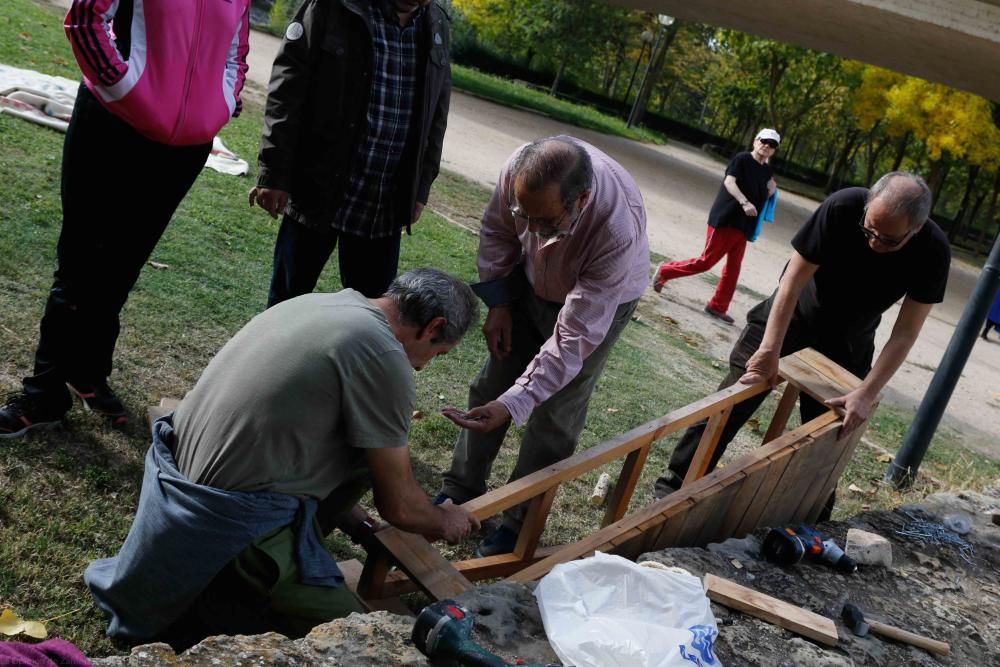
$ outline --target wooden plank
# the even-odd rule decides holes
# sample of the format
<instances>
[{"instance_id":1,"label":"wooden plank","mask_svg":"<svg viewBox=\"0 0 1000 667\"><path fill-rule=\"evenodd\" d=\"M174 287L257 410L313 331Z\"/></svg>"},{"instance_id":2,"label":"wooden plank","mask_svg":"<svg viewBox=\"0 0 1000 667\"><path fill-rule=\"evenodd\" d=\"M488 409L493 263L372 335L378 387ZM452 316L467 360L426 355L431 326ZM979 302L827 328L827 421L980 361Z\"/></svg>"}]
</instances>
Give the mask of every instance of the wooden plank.
<instances>
[{"instance_id":1,"label":"wooden plank","mask_svg":"<svg viewBox=\"0 0 1000 667\"><path fill-rule=\"evenodd\" d=\"M700 479L676 492L641 509L575 543L567 545L554 554L509 577L511 581L527 582L541 577L558 564L571 561L590 554L597 550L606 551L614 546L613 539L637 527L647 534L641 543L637 541L626 549L621 546L614 551L628 557L635 551L639 553L652 550L662 528L655 528L691 504L691 496L730 477L743 474L742 470L763 460L766 471L773 463L768 457L787 449L789 445L819 426L835 421L837 417L831 412L820 416L815 420L783 435L771 442L742 457L735 462Z\"/></svg>"},{"instance_id":2,"label":"wooden plank","mask_svg":"<svg viewBox=\"0 0 1000 667\"><path fill-rule=\"evenodd\" d=\"M722 485L720 489L712 500L712 511L706 515L702 522L697 535L693 536L690 542L692 546L702 546L731 536L721 532L721 527L724 519L729 510L733 499L739 492L746 480L746 476L742 475L738 478L732 478Z\"/></svg>"},{"instance_id":3,"label":"wooden plank","mask_svg":"<svg viewBox=\"0 0 1000 667\"><path fill-rule=\"evenodd\" d=\"M698 445L682 484L689 484L705 475L715 451L726 423L732 411L732 406L728 406L720 412L710 417Z\"/></svg>"},{"instance_id":4,"label":"wooden plank","mask_svg":"<svg viewBox=\"0 0 1000 667\"><path fill-rule=\"evenodd\" d=\"M364 599L380 599L384 597L383 586L391 565L389 552L380 544L369 549L357 587L357 594Z\"/></svg>"},{"instance_id":5,"label":"wooden plank","mask_svg":"<svg viewBox=\"0 0 1000 667\"><path fill-rule=\"evenodd\" d=\"M787 424L789 418L798 400L800 394L800 390L789 382L785 387L784 392L778 405L763 439L762 444L766 444L782 434Z\"/></svg>"},{"instance_id":6,"label":"wooden plank","mask_svg":"<svg viewBox=\"0 0 1000 667\"><path fill-rule=\"evenodd\" d=\"M813 482L802 494L797 507L789 522L796 523L803 522L821 497L825 501L829 494L829 480L833 472L844 453L846 443L837 437L830 446L820 448L816 454Z\"/></svg>"},{"instance_id":7,"label":"wooden plank","mask_svg":"<svg viewBox=\"0 0 1000 667\"><path fill-rule=\"evenodd\" d=\"M507 577L532 564L558 551L563 545L555 545L537 548L533 558L526 560L519 559L511 553L451 562L452 566L471 582L483 580ZM404 572L400 570L394 570L387 575L383 587L382 594L387 598L395 597L420 590L419 586Z\"/></svg>"},{"instance_id":8,"label":"wooden plank","mask_svg":"<svg viewBox=\"0 0 1000 667\"><path fill-rule=\"evenodd\" d=\"M625 515L651 448L650 444L628 454L609 498L606 511L601 526L606 526L619 520Z\"/></svg>"},{"instance_id":9,"label":"wooden plank","mask_svg":"<svg viewBox=\"0 0 1000 667\"><path fill-rule=\"evenodd\" d=\"M757 494L748 507L740 524L735 531L738 534L746 534L760 526L759 520L760 516L767 507L776 488L780 481L789 462L798 448L795 443L768 457L770 461L766 475L759 486Z\"/></svg>"},{"instance_id":10,"label":"wooden plank","mask_svg":"<svg viewBox=\"0 0 1000 667\"><path fill-rule=\"evenodd\" d=\"M393 527L376 531L375 536L384 548L390 553L401 569L409 575L420 587L423 591L436 600L458 596L473 585L422 536L405 532ZM373 597L384 597L377 595Z\"/></svg>"},{"instance_id":11,"label":"wooden plank","mask_svg":"<svg viewBox=\"0 0 1000 667\"><path fill-rule=\"evenodd\" d=\"M860 386L863 380L827 357L813 348L806 348L796 353L798 358L808 364L818 373L826 377L835 385L839 386L845 394Z\"/></svg>"},{"instance_id":12,"label":"wooden plank","mask_svg":"<svg viewBox=\"0 0 1000 667\"><path fill-rule=\"evenodd\" d=\"M706 593L710 599L717 603L769 622L828 646L835 646L838 642L838 634L834 621L826 617L711 574L706 574L704 580Z\"/></svg>"},{"instance_id":13,"label":"wooden plank","mask_svg":"<svg viewBox=\"0 0 1000 667\"><path fill-rule=\"evenodd\" d=\"M589 471L597 468L666 436L694 424L731 405L768 390L767 384L745 385L737 383L700 400L671 412L621 435L577 453L570 457L464 503L463 507L482 520L539 495L553 486L570 479L574 479Z\"/></svg>"},{"instance_id":14,"label":"wooden plank","mask_svg":"<svg viewBox=\"0 0 1000 667\"><path fill-rule=\"evenodd\" d=\"M559 487L554 486L540 496L536 496L531 502L525 517L513 552L516 557L522 560L532 557L537 547L556 493Z\"/></svg>"},{"instance_id":15,"label":"wooden plank","mask_svg":"<svg viewBox=\"0 0 1000 667\"><path fill-rule=\"evenodd\" d=\"M743 469L745 476L736 494L730 502L729 507L724 516L715 538L716 540L731 537L741 538L745 535L737 532L738 527L740 526L748 508L751 504L766 476L770 462L766 459L762 461L757 461Z\"/></svg>"},{"instance_id":16,"label":"wooden plank","mask_svg":"<svg viewBox=\"0 0 1000 667\"><path fill-rule=\"evenodd\" d=\"M779 363L780 373L788 382L821 403L830 398L843 395L843 388L826 377L816 372L812 366L795 355L791 355L782 358Z\"/></svg>"},{"instance_id":17,"label":"wooden plank","mask_svg":"<svg viewBox=\"0 0 1000 667\"><path fill-rule=\"evenodd\" d=\"M846 437L846 441L842 446L842 452L840 458L827 479L821 486L821 494L816 500L814 504L805 516L804 520L810 523L814 523L822 512L829 496L836 488L842 474L848 464L852 458L858 443L862 437L867 426L867 421L855 429Z\"/></svg>"},{"instance_id":18,"label":"wooden plank","mask_svg":"<svg viewBox=\"0 0 1000 667\"><path fill-rule=\"evenodd\" d=\"M801 441L801 446L796 445L791 455L780 480L756 520L757 526L779 527L783 525L798 508L801 495L795 497L792 492L796 491L801 492L803 480L807 483L814 482L814 478L810 473L809 468L813 461L812 454L815 441L811 435Z\"/></svg>"},{"instance_id":19,"label":"wooden plank","mask_svg":"<svg viewBox=\"0 0 1000 667\"><path fill-rule=\"evenodd\" d=\"M680 528L670 541L665 543L661 542L658 548L695 546L699 535L704 527L704 523L713 515L722 493L726 487L719 484L693 498L693 506L686 511Z\"/></svg>"},{"instance_id":20,"label":"wooden plank","mask_svg":"<svg viewBox=\"0 0 1000 667\"><path fill-rule=\"evenodd\" d=\"M338 562L337 564L345 578L345 585L358 596L359 600L368 611L386 610L401 615L414 616L413 612L401 601L396 597L374 600L366 600L359 595L357 590L361 577L363 569L362 563L356 559L351 559Z\"/></svg>"}]
</instances>

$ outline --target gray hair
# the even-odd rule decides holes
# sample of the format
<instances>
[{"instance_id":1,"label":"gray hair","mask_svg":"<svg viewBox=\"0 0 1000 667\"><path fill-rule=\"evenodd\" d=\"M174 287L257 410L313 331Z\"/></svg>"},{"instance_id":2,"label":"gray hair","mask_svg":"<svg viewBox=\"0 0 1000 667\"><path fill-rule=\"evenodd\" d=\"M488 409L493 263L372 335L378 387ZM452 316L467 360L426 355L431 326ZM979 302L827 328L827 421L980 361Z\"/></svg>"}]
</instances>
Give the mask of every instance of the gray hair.
<instances>
[{"instance_id":1,"label":"gray hair","mask_svg":"<svg viewBox=\"0 0 1000 667\"><path fill-rule=\"evenodd\" d=\"M524 147L516 157L511 168L511 173L515 180L520 179L525 187L531 191L536 191L553 183L559 183L561 202L566 211L570 211L573 204L583 192L590 189L593 178L593 167L589 154L580 144L563 137L550 137L536 140Z\"/></svg>"},{"instance_id":2,"label":"gray hair","mask_svg":"<svg viewBox=\"0 0 1000 667\"><path fill-rule=\"evenodd\" d=\"M447 323L433 343L453 344L460 341L479 317L479 303L468 284L445 272L431 268L415 268L397 276L384 294L396 304L401 320L406 324L423 328L436 317L444 317Z\"/></svg>"},{"instance_id":3,"label":"gray hair","mask_svg":"<svg viewBox=\"0 0 1000 667\"><path fill-rule=\"evenodd\" d=\"M911 229L919 227L929 218L932 206L932 192L922 177L909 172L899 171L893 171L884 175L873 185L869 191L865 206L866 212L870 203L877 199L881 199L889 206L888 215L893 216L902 216L908 219Z\"/></svg>"}]
</instances>

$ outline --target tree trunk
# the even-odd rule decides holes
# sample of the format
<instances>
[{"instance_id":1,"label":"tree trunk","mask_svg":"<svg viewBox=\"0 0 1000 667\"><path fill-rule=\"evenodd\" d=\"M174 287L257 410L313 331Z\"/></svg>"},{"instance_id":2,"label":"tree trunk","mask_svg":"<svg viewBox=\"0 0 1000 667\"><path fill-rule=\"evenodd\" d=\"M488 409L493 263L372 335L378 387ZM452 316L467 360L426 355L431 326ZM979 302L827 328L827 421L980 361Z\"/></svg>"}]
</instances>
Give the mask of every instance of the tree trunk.
<instances>
[{"instance_id":1,"label":"tree trunk","mask_svg":"<svg viewBox=\"0 0 1000 667\"><path fill-rule=\"evenodd\" d=\"M645 113L651 92L662 70L666 54L679 29L680 22L676 21L661 31L657 38L658 48L654 48L653 52L650 57L650 64L643 79L634 107L634 113L630 114L628 125L636 125L640 123Z\"/></svg>"},{"instance_id":2,"label":"tree trunk","mask_svg":"<svg viewBox=\"0 0 1000 667\"><path fill-rule=\"evenodd\" d=\"M842 175L849 161L850 156L858 138L857 132L852 130L847 133L847 137L837 156L824 189L825 194L830 194L834 190L836 185L842 180Z\"/></svg>"},{"instance_id":3,"label":"tree trunk","mask_svg":"<svg viewBox=\"0 0 1000 667\"><path fill-rule=\"evenodd\" d=\"M897 146L897 150L892 167L890 171L898 171L905 156L906 151L912 134L908 131L901 139Z\"/></svg>"},{"instance_id":4,"label":"tree trunk","mask_svg":"<svg viewBox=\"0 0 1000 667\"><path fill-rule=\"evenodd\" d=\"M567 65L568 55L564 54L557 70L556 74L549 92L550 95L554 97L557 95L559 85L563 74Z\"/></svg>"},{"instance_id":5,"label":"tree trunk","mask_svg":"<svg viewBox=\"0 0 1000 667\"><path fill-rule=\"evenodd\" d=\"M954 223L949 230L948 237L950 243L957 238L959 231L963 228L969 201L981 168L977 165L969 165L968 170L966 186L957 212L954 219Z\"/></svg>"}]
</instances>

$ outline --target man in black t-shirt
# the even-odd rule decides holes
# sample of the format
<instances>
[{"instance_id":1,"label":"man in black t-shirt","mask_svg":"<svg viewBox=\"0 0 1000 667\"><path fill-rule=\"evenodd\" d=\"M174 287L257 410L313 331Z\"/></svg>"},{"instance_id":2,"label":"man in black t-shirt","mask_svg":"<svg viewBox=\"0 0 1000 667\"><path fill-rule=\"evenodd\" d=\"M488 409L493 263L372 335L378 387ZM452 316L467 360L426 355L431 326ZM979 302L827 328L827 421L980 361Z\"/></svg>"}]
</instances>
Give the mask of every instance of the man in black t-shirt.
<instances>
[{"instance_id":1,"label":"man in black t-shirt","mask_svg":"<svg viewBox=\"0 0 1000 667\"><path fill-rule=\"evenodd\" d=\"M794 250L773 295L749 311L747 324L730 355L730 372L718 388L737 383L752 384L776 378L779 358L811 346L864 380L856 390L821 404L803 395L799 398L803 424L833 406L844 410L844 429L852 430L870 416L874 401L906 357L933 305L943 300L950 261L950 246L940 228L930 219L931 193L922 178L905 172L892 172L880 178L871 189L847 188L829 196L791 240ZM673 453L666 474L656 481L655 494L660 498L679 488L701 439L705 421L688 429ZM731 439L765 399L767 392L734 405L708 469L712 471ZM874 338L883 313L901 298L902 304L891 334L873 368Z\"/></svg>"},{"instance_id":2,"label":"man in black t-shirt","mask_svg":"<svg viewBox=\"0 0 1000 667\"><path fill-rule=\"evenodd\" d=\"M768 198L775 190L772 169L769 163L780 141L780 136L774 129L762 129L755 138L752 152L740 152L727 165L724 178L710 212L705 247L700 257L660 264L652 287L658 293L668 280L699 274L709 270L725 256L727 260L714 295L705 307L707 313L730 324L735 320L727 313L737 285L747 241L755 234L758 216Z\"/></svg>"}]
</instances>

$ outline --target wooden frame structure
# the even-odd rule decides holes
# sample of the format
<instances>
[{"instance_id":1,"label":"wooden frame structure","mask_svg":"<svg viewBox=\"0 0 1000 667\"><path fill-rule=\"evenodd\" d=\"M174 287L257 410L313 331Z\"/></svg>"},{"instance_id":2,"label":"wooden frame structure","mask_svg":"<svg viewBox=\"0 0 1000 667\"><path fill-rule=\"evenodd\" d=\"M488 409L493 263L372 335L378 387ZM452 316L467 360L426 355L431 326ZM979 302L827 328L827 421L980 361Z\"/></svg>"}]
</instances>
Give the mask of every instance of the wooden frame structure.
<instances>
[{"instance_id":1,"label":"wooden frame structure","mask_svg":"<svg viewBox=\"0 0 1000 667\"><path fill-rule=\"evenodd\" d=\"M767 390L767 385L734 385L463 504L481 520L526 501L530 505L513 553L463 561L449 562L426 539L391 527L375 533L382 548L370 552L356 585L359 596L377 606L403 593L420 590L437 599L459 595L477 580L504 577L517 582L538 579L556 565L603 550L633 558L644 552L672 546L697 546L746 534L759 527L801 521L815 521L848 462L867 424L841 438L839 416L832 410L785 434L785 426L801 392L821 401L845 394L862 381L814 350L807 349L781 359L779 377L787 385L760 447L725 467L704 475L733 405ZM622 457L623 463L600 529L578 543L539 549L539 540L559 485ZM652 444L705 418L709 421L681 490L625 516Z\"/></svg>"}]
</instances>

